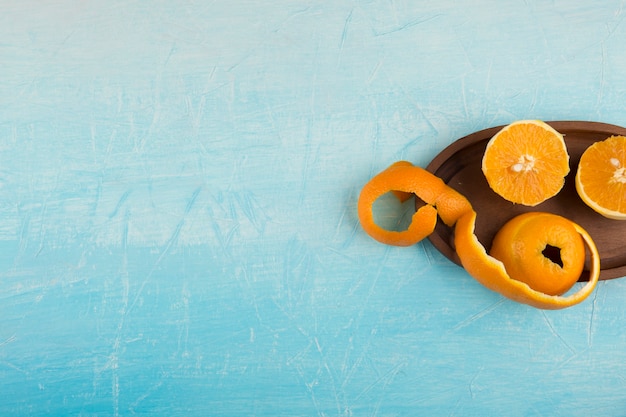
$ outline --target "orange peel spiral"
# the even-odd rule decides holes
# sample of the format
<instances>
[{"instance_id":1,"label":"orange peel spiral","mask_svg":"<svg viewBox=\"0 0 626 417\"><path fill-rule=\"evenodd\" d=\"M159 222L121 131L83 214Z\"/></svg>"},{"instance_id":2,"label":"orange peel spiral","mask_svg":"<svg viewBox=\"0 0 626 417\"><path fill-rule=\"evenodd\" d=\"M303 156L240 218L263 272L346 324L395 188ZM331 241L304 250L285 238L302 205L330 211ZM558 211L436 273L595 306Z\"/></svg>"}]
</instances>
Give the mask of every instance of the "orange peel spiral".
<instances>
[{"instance_id":1,"label":"orange peel spiral","mask_svg":"<svg viewBox=\"0 0 626 417\"><path fill-rule=\"evenodd\" d=\"M417 243L433 232L439 215L446 224L451 226L461 214L472 209L468 200L459 193L448 186L439 178L422 168L405 161L398 161L375 176L362 188L357 205L359 219L362 227L370 236L382 243L397 246L409 246ZM392 192L402 201L414 194L426 203L413 214L409 227L404 231L393 231L387 230L377 225L374 220L373 205L377 199L388 192Z\"/></svg>"},{"instance_id":2,"label":"orange peel spiral","mask_svg":"<svg viewBox=\"0 0 626 417\"><path fill-rule=\"evenodd\" d=\"M525 283L510 277L501 261L489 255L474 233L477 214L466 198L433 174L406 161L398 161L372 178L361 191L357 205L359 220L363 229L372 237L381 243L397 246L409 246L419 242L433 232L439 215L446 225L455 228L455 248L462 265L471 276L484 286L512 300L541 309L560 309L572 306L581 302L589 296L598 282L600 271L600 264L598 250L591 236L580 226L572 222L574 229L580 234L590 253L590 269L589 280L582 288L570 295L551 295L532 289ZM413 194L427 203L416 211L408 228L404 231L392 231L381 228L374 221L373 204L380 196L392 191L401 201Z\"/></svg>"}]
</instances>

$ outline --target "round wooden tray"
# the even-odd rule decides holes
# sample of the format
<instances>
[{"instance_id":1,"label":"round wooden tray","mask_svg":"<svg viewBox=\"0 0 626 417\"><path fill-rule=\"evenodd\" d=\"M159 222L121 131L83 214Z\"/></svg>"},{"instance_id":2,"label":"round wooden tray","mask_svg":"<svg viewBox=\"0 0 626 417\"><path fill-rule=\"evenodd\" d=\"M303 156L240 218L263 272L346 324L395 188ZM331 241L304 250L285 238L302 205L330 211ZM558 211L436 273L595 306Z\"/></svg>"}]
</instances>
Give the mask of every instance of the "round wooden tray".
<instances>
[{"instance_id":1,"label":"round wooden tray","mask_svg":"<svg viewBox=\"0 0 626 417\"><path fill-rule=\"evenodd\" d=\"M601 270L600 279L611 279L626 276L626 221L622 221L607 219L591 209L580 199L575 188L574 178L580 157L586 148L596 141L604 140L612 135L626 135L626 128L603 123L579 121L556 121L547 123L563 134L570 157L570 172L566 178L563 189L557 195L534 207L528 207L508 202L491 190L481 170L482 158L487 143L503 126L494 127L473 133L454 142L433 159L426 169L441 178L450 186L468 198L477 213L476 234L481 243L489 250L493 238L498 230L510 219L521 213L532 211L549 212L563 216L577 223L587 230L596 243L601 259ZM436 249L453 262L460 264L454 248L453 230L439 220L434 233L430 235L429 239ZM588 263L579 281L588 281Z\"/></svg>"}]
</instances>

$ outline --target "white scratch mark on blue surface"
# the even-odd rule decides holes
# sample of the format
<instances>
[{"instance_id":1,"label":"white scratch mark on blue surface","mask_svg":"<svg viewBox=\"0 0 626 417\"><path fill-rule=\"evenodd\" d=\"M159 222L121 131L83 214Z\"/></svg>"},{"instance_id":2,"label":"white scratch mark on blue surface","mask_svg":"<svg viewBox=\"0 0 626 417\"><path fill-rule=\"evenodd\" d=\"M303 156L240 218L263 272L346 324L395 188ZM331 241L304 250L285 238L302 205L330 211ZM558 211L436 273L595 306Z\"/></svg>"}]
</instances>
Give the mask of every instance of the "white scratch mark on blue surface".
<instances>
[{"instance_id":1,"label":"white scratch mark on blue surface","mask_svg":"<svg viewBox=\"0 0 626 417\"><path fill-rule=\"evenodd\" d=\"M353 10L351 10L345 20L343 29L339 45L339 49L342 50L346 41L348 33L348 28L351 21L352 20Z\"/></svg>"},{"instance_id":2,"label":"white scratch mark on blue surface","mask_svg":"<svg viewBox=\"0 0 626 417\"><path fill-rule=\"evenodd\" d=\"M406 362L403 361L398 363L392 367L386 372L378 377L366 387L356 396L355 401L359 399L376 387L382 385L380 388L383 389L390 383L401 370L407 366Z\"/></svg>"},{"instance_id":3,"label":"white scratch mark on blue surface","mask_svg":"<svg viewBox=\"0 0 626 417\"><path fill-rule=\"evenodd\" d=\"M353 204L349 204L352 202L347 202L342 211L337 221L335 228L335 233L333 239L335 239L339 236L341 236L341 232L343 229L344 222L347 215L349 211L353 211L355 208ZM346 242L350 242L354 237L358 226L358 222L353 222L352 228L352 232L348 234L347 239L346 237Z\"/></svg>"},{"instance_id":4,"label":"white scratch mark on blue surface","mask_svg":"<svg viewBox=\"0 0 626 417\"><path fill-rule=\"evenodd\" d=\"M299 375L304 382L305 386L316 412L317 416L324 417L325 413L321 411L321 407L319 402L315 393L315 388L319 383L317 378L310 382L307 382L306 378L305 373L301 365L298 365L296 368Z\"/></svg>"},{"instance_id":5,"label":"white scratch mark on blue surface","mask_svg":"<svg viewBox=\"0 0 626 417\"><path fill-rule=\"evenodd\" d=\"M127 200L130 194L131 194L131 190L130 189L125 191L119 199L114 209L109 215L109 219L111 219L115 217L118 213L121 208Z\"/></svg>"},{"instance_id":6,"label":"white scratch mark on blue surface","mask_svg":"<svg viewBox=\"0 0 626 417\"><path fill-rule=\"evenodd\" d=\"M367 85L371 85L374 80L377 76L383 63L383 59L380 59L376 64L372 70L367 80Z\"/></svg>"},{"instance_id":7,"label":"white scratch mark on blue surface","mask_svg":"<svg viewBox=\"0 0 626 417\"><path fill-rule=\"evenodd\" d=\"M117 326L115 339L113 346L113 351L109 357L109 362L107 366L112 371L112 378L111 385L113 400L113 414L115 417L119 416L120 389L119 372L118 374L122 334L125 322L128 312L128 307L130 291L130 285L128 267L128 230L130 215L128 208L125 213L122 240L123 255L120 273L120 277L123 290L121 303L120 318Z\"/></svg>"},{"instance_id":8,"label":"white scratch mark on blue surface","mask_svg":"<svg viewBox=\"0 0 626 417\"><path fill-rule=\"evenodd\" d=\"M14 334L9 337L1 342L0 343L0 347L3 347L17 340L17 338L15 334Z\"/></svg>"},{"instance_id":9,"label":"white scratch mark on blue surface","mask_svg":"<svg viewBox=\"0 0 626 417\"><path fill-rule=\"evenodd\" d=\"M14 363L3 360L0 363L6 367L10 369L14 370L20 374L26 376L28 376L30 372L26 369L16 365Z\"/></svg>"},{"instance_id":10,"label":"white scratch mark on blue surface","mask_svg":"<svg viewBox=\"0 0 626 417\"><path fill-rule=\"evenodd\" d=\"M136 409L144 401L151 395L159 389L163 384L163 378L161 378L155 382L153 382L151 386L143 393L136 398L129 406L129 411L133 414L137 414Z\"/></svg>"},{"instance_id":11,"label":"white scratch mark on blue surface","mask_svg":"<svg viewBox=\"0 0 626 417\"><path fill-rule=\"evenodd\" d=\"M311 8L311 6L308 6L302 9L296 10L290 14L279 23L278 23L272 31L272 33L278 33L282 31L286 24L287 23L293 19L307 14Z\"/></svg>"},{"instance_id":12,"label":"white scratch mark on blue surface","mask_svg":"<svg viewBox=\"0 0 626 417\"><path fill-rule=\"evenodd\" d=\"M154 272L171 249L176 242L187 217L188 216L202 189L202 187L198 187L193 193L188 202L181 218L164 247L153 266L150 269L148 273L142 282L128 310L132 310L136 304L138 302L145 287L150 280Z\"/></svg>"},{"instance_id":13,"label":"white scratch mark on blue surface","mask_svg":"<svg viewBox=\"0 0 626 417\"><path fill-rule=\"evenodd\" d=\"M556 330L547 316L545 311L541 309L541 312L542 316L552 335L556 337L572 354L575 354L576 352L563 338Z\"/></svg>"},{"instance_id":14,"label":"white scratch mark on blue surface","mask_svg":"<svg viewBox=\"0 0 626 417\"><path fill-rule=\"evenodd\" d=\"M614 35L615 32L618 28L623 23L626 18L626 15L623 14L624 5L623 1L622 4L621 2L619 8L614 14L616 18L618 18L616 23L611 27L610 22L606 22L607 31L607 35L604 39L604 42L605 41Z\"/></svg>"},{"instance_id":15,"label":"white scratch mark on blue surface","mask_svg":"<svg viewBox=\"0 0 626 417\"><path fill-rule=\"evenodd\" d=\"M476 373L474 375L470 381L469 384L468 388L471 399L475 398L475 394L474 392L476 384L476 382L478 378L484 369L484 367L480 367Z\"/></svg>"},{"instance_id":16,"label":"white scratch mark on blue surface","mask_svg":"<svg viewBox=\"0 0 626 417\"><path fill-rule=\"evenodd\" d=\"M501 304L505 302L506 298L501 298L500 300L494 303L486 308L464 320L455 326L452 330L455 331L461 329L470 325L474 322L484 317L497 309Z\"/></svg>"},{"instance_id":17,"label":"white scratch mark on blue surface","mask_svg":"<svg viewBox=\"0 0 626 417\"><path fill-rule=\"evenodd\" d=\"M607 63L606 62L607 57L606 54L606 47L603 41L601 44L601 53L600 74L599 84L597 96L597 102L596 107L599 109L602 105L605 87L606 84L605 79L605 72Z\"/></svg>"},{"instance_id":18,"label":"white scratch mark on blue surface","mask_svg":"<svg viewBox=\"0 0 626 417\"><path fill-rule=\"evenodd\" d=\"M322 361L324 370L329 377L331 389L338 415L339 415L341 409L339 395L336 384L336 379L332 371L327 358L321 346L317 337L314 337L314 341L319 355Z\"/></svg>"},{"instance_id":19,"label":"white scratch mark on blue surface","mask_svg":"<svg viewBox=\"0 0 626 417\"><path fill-rule=\"evenodd\" d=\"M421 253L423 253L428 264L428 266L432 266L437 264L433 255L427 246L431 244L423 241L418 243Z\"/></svg>"},{"instance_id":20,"label":"white scratch mark on blue surface","mask_svg":"<svg viewBox=\"0 0 626 417\"><path fill-rule=\"evenodd\" d=\"M594 326L594 322L596 311L597 302L598 294L599 290L604 286L604 282L600 281L597 285L596 290L593 297L589 319L587 343L588 347L591 348L593 341Z\"/></svg>"},{"instance_id":21,"label":"white scratch mark on blue surface","mask_svg":"<svg viewBox=\"0 0 626 417\"><path fill-rule=\"evenodd\" d=\"M467 97L467 89L466 84L465 77L462 77L461 84L462 99L464 111L464 114L467 119L470 119L470 114Z\"/></svg>"},{"instance_id":22,"label":"white scratch mark on blue surface","mask_svg":"<svg viewBox=\"0 0 626 417\"><path fill-rule=\"evenodd\" d=\"M405 30L437 18L441 16L440 14L434 14L434 15L423 17L418 18L405 23L390 29L378 32L375 32L375 36L383 36L388 35Z\"/></svg>"}]
</instances>

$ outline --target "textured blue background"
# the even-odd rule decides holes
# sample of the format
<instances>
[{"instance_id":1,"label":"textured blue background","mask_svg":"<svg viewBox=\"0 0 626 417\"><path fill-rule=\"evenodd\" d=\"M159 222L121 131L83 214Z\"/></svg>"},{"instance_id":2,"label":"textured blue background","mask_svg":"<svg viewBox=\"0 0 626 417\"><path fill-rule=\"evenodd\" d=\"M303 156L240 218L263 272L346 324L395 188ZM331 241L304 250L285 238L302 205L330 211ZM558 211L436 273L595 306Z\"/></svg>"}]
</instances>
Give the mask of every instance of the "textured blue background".
<instances>
[{"instance_id":1,"label":"textured blue background","mask_svg":"<svg viewBox=\"0 0 626 417\"><path fill-rule=\"evenodd\" d=\"M356 200L363 183L398 158L425 165L449 143L471 132L520 119L589 120L626 125L626 29L624 1L417 1L401 0L151 1L0 1L0 415L311 416L625 416L626 408L626 280L601 281L595 293L581 305L552 313L513 303L485 289L425 242L408 249L380 245L363 233L356 218Z\"/></svg>"}]
</instances>

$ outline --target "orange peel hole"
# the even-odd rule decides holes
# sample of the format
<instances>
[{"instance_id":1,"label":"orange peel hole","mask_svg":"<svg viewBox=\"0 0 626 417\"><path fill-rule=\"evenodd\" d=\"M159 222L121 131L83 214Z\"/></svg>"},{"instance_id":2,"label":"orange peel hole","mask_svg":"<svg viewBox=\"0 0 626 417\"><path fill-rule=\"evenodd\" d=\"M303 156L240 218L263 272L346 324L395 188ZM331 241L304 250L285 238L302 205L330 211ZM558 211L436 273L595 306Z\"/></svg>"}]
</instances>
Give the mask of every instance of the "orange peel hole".
<instances>
[{"instance_id":1,"label":"orange peel hole","mask_svg":"<svg viewBox=\"0 0 626 417\"><path fill-rule=\"evenodd\" d=\"M591 255L590 281L572 295L550 295L530 288L527 284L510 277L501 261L489 255L474 233L476 214L468 200L433 174L406 161L398 161L372 178L362 189L357 205L359 220L363 229L372 237L381 243L397 246L409 246L419 242L434 231L438 214L449 227L455 226L455 248L463 266L470 275L484 286L512 300L543 309L560 309L572 306L581 302L593 291L599 279L600 263L597 248L590 235L580 226L572 222L573 227L580 235L587 246ZM408 228L404 231L392 231L381 228L374 222L373 204L380 196L392 191L402 202L414 194L426 203L416 211Z\"/></svg>"}]
</instances>

